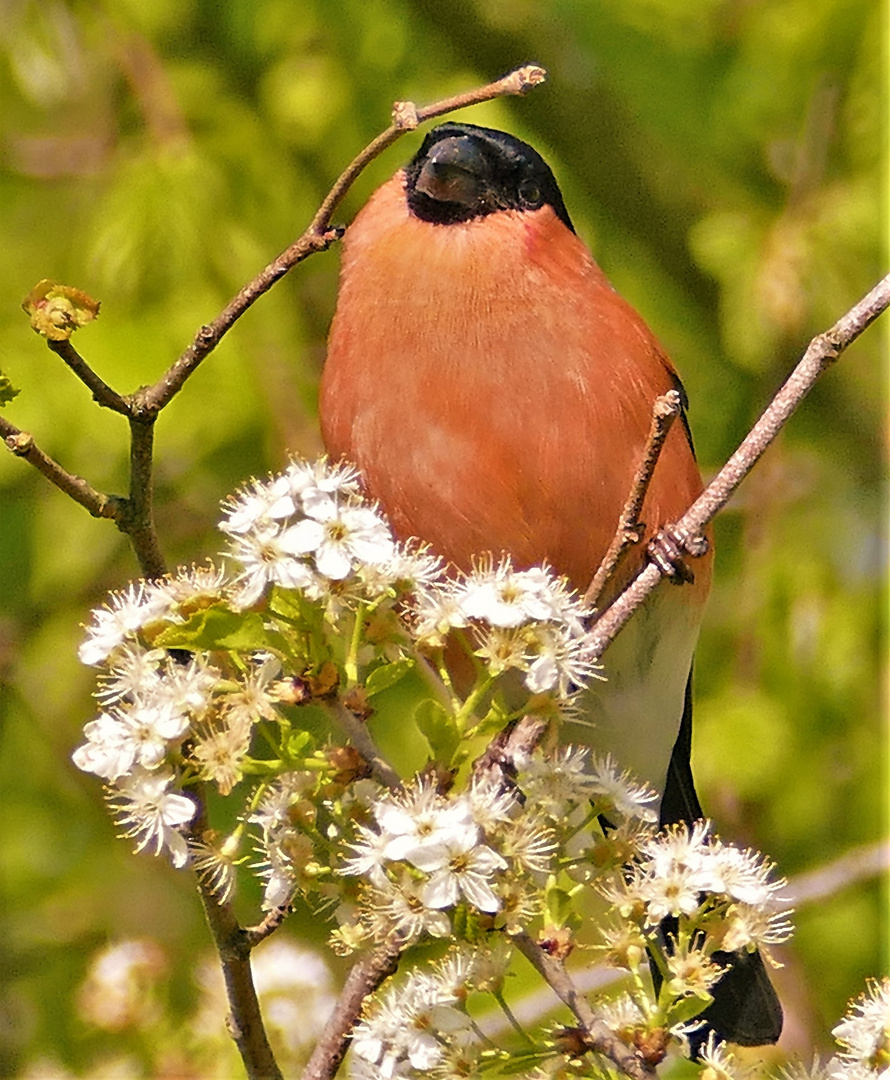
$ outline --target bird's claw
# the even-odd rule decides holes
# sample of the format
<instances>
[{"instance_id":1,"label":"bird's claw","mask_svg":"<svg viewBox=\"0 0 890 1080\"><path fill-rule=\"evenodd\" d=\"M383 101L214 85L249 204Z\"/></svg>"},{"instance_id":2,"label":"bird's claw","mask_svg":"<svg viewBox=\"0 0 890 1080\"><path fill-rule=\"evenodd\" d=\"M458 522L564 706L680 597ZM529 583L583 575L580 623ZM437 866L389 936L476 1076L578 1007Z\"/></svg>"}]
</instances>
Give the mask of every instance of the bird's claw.
<instances>
[{"instance_id":1,"label":"bird's claw","mask_svg":"<svg viewBox=\"0 0 890 1080\"><path fill-rule=\"evenodd\" d=\"M708 540L702 535L692 535L675 527L668 526L656 533L648 543L647 554L650 561L656 565L660 572L674 584L693 584L695 577L687 562L687 556L700 557L708 551Z\"/></svg>"}]
</instances>

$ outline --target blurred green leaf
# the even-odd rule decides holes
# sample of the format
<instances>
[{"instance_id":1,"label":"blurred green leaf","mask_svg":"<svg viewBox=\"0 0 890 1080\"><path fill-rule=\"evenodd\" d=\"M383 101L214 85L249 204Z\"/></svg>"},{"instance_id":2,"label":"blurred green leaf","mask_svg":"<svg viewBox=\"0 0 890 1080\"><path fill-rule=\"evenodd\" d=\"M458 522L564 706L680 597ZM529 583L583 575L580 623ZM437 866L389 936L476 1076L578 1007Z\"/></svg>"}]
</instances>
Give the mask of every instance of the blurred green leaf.
<instances>
[{"instance_id":1,"label":"blurred green leaf","mask_svg":"<svg viewBox=\"0 0 890 1080\"><path fill-rule=\"evenodd\" d=\"M369 698L393 686L407 675L415 666L415 662L410 659L401 659L381 666L372 671L366 681L364 686L367 697Z\"/></svg>"},{"instance_id":2,"label":"blurred green leaf","mask_svg":"<svg viewBox=\"0 0 890 1080\"><path fill-rule=\"evenodd\" d=\"M446 764L451 762L462 740L458 732L454 719L440 703L428 698L419 702L413 713L413 721L426 739L429 745L432 758L437 761Z\"/></svg>"},{"instance_id":3,"label":"blurred green leaf","mask_svg":"<svg viewBox=\"0 0 890 1080\"><path fill-rule=\"evenodd\" d=\"M211 606L195 614L182 625L166 629L152 642L159 648L193 650L234 650L249 653L275 649L279 644L278 634L268 629L260 613L237 614L219 606Z\"/></svg>"}]
</instances>

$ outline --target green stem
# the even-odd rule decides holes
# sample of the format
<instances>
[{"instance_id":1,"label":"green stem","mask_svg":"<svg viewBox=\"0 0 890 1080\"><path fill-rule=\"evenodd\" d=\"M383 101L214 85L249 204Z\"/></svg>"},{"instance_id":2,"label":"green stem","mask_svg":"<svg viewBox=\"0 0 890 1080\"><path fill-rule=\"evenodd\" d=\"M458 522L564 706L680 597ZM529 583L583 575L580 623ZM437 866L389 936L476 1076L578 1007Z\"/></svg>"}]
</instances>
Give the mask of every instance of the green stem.
<instances>
[{"instance_id":1,"label":"green stem","mask_svg":"<svg viewBox=\"0 0 890 1080\"><path fill-rule=\"evenodd\" d=\"M485 671L484 677L475 686L456 713L455 720L459 734L463 735L466 730L467 722L473 715L477 706L491 688L496 677Z\"/></svg>"},{"instance_id":2,"label":"green stem","mask_svg":"<svg viewBox=\"0 0 890 1080\"><path fill-rule=\"evenodd\" d=\"M360 603L355 613L353 631L344 665L344 671L347 681L346 690L350 689L358 684L358 654L361 643L366 611L365 603Z\"/></svg>"},{"instance_id":3,"label":"green stem","mask_svg":"<svg viewBox=\"0 0 890 1080\"><path fill-rule=\"evenodd\" d=\"M509 1023L521 1038L531 1047L535 1047L535 1043L523 1028L513 1013L500 990L492 990L491 992L504 1014Z\"/></svg>"}]
</instances>

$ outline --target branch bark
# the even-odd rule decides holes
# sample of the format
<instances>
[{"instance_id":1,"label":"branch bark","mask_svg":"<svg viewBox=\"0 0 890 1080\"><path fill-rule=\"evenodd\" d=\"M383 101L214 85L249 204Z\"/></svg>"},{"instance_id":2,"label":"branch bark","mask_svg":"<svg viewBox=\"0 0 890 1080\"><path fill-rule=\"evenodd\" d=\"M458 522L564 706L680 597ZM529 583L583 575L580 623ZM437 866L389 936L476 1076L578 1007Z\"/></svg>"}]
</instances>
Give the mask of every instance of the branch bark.
<instances>
[{"instance_id":1,"label":"branch bark","mask_svg":"<svg viewBox=\"0 0 890 1080\"><path fill-rule=\"evenodd\" d=\"M643 504L664 443L675 420L682 410L682 403L679 391L673 390L655 399L651 425L644 452L633 481L626 505L621 515L615 536L584 596L583 604L593 606L599 601L623 554L631 545L640 541L644 526L640 519Z\"/></svg>"},{"instance_id":2,"label":"branch bark","mask_svg":"<svg viewBox=\"0 0 890 1080\"><path fill-rule=\"evenodd\" d=\"M48 347L62 359L79 379L84 383L91 392L94 400L101 406L124 415L130 415L130 401L116 392L98 376L74 348L69 340L59 341L48 340Z\"/></svg>"},{"instance_id":3,"label":"branch bark","mask_svg":"<svg viewBox=\"0 0 890 1080\"><path fill-rule=\"evenodd\" d=\"M396 969L401 950L401 943L395 942L380 947L360 958L352 968L333 1012L302 1075L301 1080L328 1080L335 1075L347 1051L353 1027L360 1016L365 1002Z\"/></svg>"},{"instance_id":4,"label":"branch bark","mask_svg":"<svg viewBox=\"0 0 890 1080\"><path fill-rule=\"evenodd\" d=\"M248 1080L283 1080L266 1033L252 976L250 961L251 948L257 943L239 924L230 901L220 902L209 888L197 877L197 886L203 909L220 962L229 1006L227 1026L242 1059ZM206 807L200 791L192 791L198 802L198 812L192 826L192 837L199 838L207 828Z\"/></svg>"},{"instance_id":5,"label":"branch bark","mask_svg":"<svg viewBox=\"0 0 890 1080\"><path fill-rule=\"evenodd\" d=\"M658 1075L601 1020L597 1018L584 995L579 992L561 962L548 954L526 933L522 932L511 937L515 945L567 1006L579 1022L588 1048L609 1058L621 1071L634 1080L651 1080Z\"/></svg>"},{"instance_id":6,"label":"branch bark","mask_svg":"<svg viewBox=\"0 0 890 1080\"><path fill-rule=\"evenodd\" d=\"M19 429L0 415L0 433L8 450L29 463L52 484L95 517L118 521L124 499L99 492L81 477L69 472L37 446L32 435Z\"/></svg>"}]
</instances>

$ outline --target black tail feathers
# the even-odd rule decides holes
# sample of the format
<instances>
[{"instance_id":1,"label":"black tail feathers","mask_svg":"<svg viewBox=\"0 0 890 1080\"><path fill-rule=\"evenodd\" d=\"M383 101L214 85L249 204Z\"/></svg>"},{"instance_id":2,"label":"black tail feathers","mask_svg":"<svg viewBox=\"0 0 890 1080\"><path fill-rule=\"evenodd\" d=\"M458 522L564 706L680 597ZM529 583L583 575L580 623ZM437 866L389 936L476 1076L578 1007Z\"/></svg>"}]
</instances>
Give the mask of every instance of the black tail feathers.
<instances>
[{"instance_id":1,"label":"black tail feathers","mask_svg":"<svg viewBox=\"0 0 890 1080\"><path fill-rule=\"evenodd\" d=\"M705 1025L691 1037L692 1056L697 1057L712 1030L718 1039L746 1046L754 1046L775 1043L781 1034L783 1019L782 1008L759 953L715 953L713 960L727 968L726 972L712 990L714 1000L702 1017ZM690 673L682 721L670 762L660 813L660 826L684 822L689 825L703 816L693 781L690 764L692 720ZM660 977L652 964L653 976L658 987ZM663 932L669 936L670 927L663 925Z\"/></svg>"}]
</instances>

